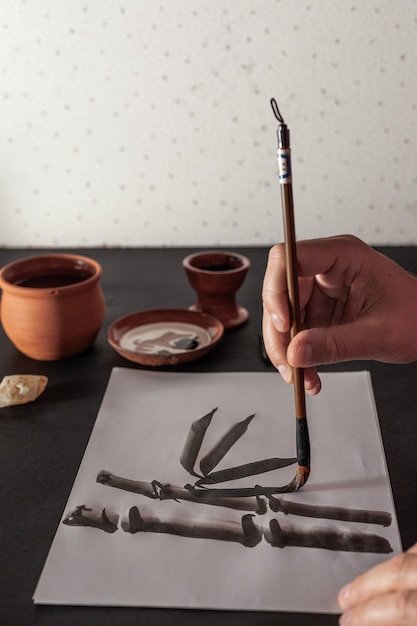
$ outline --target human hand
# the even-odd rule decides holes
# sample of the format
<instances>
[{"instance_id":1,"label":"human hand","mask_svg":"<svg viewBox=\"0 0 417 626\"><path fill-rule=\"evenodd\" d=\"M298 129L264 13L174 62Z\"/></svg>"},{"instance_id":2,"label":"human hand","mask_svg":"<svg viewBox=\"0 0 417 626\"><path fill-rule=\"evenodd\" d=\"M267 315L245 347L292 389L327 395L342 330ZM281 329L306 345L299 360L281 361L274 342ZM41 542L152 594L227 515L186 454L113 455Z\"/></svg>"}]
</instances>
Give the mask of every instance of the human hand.
<instances>
[{"instance_id":1,"label":"human hand","mask_svg":"<svg viewBox=\"0 0 417 626\"><path fill-rule=\"evenodd\" d=\"M312 395L320 391L321 383L315 365L360 359L370 359L395 363L406 363L417 359L417 279L391 260L372 249L362 241L350 235L297 242L297 258L302 329L291 341L290 336L290 319L285 264L284 244L273 246L270 252L263 287L263 336L265 347L271 361L287 382L293 382L292 367L304 368L305 390Z\"/></svg>"},{"instance_id":2,"label":"human hand","mask_svg":"<svg viewBox=\"0 0 417 626\"><path fill-rule=\"evenodd\" d=\"M415 626L417 622L417 544L416 544L406 552L376 566L341 589L339 596L339 603L344 612L339 621L340 626Z\"/></svg>"}]
</instances>

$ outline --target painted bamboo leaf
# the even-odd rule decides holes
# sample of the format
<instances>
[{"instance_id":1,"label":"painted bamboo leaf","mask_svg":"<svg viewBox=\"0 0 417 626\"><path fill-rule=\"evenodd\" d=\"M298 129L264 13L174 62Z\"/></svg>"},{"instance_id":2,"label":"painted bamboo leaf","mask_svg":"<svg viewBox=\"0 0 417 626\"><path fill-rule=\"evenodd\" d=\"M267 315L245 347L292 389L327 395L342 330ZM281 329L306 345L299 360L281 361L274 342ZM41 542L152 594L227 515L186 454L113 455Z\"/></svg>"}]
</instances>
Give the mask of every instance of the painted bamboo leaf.
<instances>
[{"instance_id":1,"label":"painted bamboo leaf","mask_svg":"<svg viewBox=\"0 0 417 626\"><path fill-rule=\"evenodd\" d=\"M230 449L243 435L247 430L250 423L255 416L254 413L243 420L235 424L230 428L226 432L207 454L200 460L200 469L203 475L205 476L211 472L224 457Z\"/></svg>"},{"instance_id":2,"label":"painted bamboo leaf","mask_svg":"<svg viewBox=\"0 0 417 626\"><path fill-rule=\"evenodd\" d=\"M191 424L180 459L181 464L192 476L200 477L200 475L195 472L194 467L198 455L206 432L211 422L213 416L218 407L214 408L208 413L202 417L196 420Z\"/></svg>"}]
</instances>

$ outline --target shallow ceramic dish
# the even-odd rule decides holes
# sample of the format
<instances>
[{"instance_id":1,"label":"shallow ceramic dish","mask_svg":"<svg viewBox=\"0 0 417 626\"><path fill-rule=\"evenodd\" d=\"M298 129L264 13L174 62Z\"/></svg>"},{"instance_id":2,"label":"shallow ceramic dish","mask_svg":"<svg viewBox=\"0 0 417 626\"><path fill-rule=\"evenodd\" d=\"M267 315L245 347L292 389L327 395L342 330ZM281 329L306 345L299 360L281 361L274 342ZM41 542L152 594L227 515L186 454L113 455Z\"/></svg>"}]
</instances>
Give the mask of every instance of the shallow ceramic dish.
<instances>
[{"instance_id":1,"label":"shallow ceramic dish","mask_svg":"<svg viewBox=\"0 0 417 626\"><path fill-rule=\"evenodd\" d=\"M141 364L151 366L178 365L201 357L214 348L220 340L224 332L224 328L221 322L212 316L184 309L168 309L160 309L139 311L118 319L113 322L108 329L107 334L108 342L120 355L129 360Z\"/></svg>"}]
</instances>

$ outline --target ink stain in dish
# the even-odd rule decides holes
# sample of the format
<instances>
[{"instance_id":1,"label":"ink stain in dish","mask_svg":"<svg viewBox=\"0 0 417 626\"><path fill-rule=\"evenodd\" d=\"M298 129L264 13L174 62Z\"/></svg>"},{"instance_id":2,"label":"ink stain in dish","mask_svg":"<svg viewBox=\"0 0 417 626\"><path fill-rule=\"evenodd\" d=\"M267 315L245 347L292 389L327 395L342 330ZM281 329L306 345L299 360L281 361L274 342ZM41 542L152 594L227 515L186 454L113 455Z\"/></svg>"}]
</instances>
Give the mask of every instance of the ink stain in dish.
<instances>
[{"instance_id":1,"label":"ink stain in dish","mask_svg":"<svg viewBox=\"0 0 417 626\"><path fill-rule=\"evenodd\" d=\"M139 311L118 319L108 329L107 337L110 344L120 355L131 361L145 365L153 366L176 365L196 359L204 355L216 346L223 334L224 329L221 322L208 314L191 311L187 309L159 309L153 310Z\"/></svg>"},{"instance_id":2,"label":"ink stain in dish","mask_svg":"<svg viewBox=\"0 0 417 626\"><path fill-rule=\"evenodd\" d=\"M196 326L179 322L158 322L156 323L146 324L141 327L134 328L126 333L121 339L120 345L125 348L133 351L157 354L173 354L195 349L200 345L210 344L211 337L208 332Z\"/></svg>"}]
</instances>

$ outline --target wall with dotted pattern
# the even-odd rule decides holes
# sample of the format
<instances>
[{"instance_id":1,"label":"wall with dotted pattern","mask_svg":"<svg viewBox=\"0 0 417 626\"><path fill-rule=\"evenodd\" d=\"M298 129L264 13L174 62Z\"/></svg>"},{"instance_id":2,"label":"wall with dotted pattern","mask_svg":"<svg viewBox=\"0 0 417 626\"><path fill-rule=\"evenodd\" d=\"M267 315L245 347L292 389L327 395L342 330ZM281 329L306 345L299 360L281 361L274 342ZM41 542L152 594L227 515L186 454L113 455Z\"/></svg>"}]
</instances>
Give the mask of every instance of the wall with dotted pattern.
<instances>
[{"instance_id":1,"label":"wall with dotted pattern","mask_svg":"<svg viewBox=\"0 0 417 626\"><path fill-rule=\"evenodd\" d=\"M318 237L351 231L372 244L417 244L417 5L415 0L320 0L0 0L0 247L137 246L208 246L268 245L282 239L282 221L276 159L276 123L269 100L274 96L291 131L296 228L298 238Z\"/></svg>"}]
</instances>

